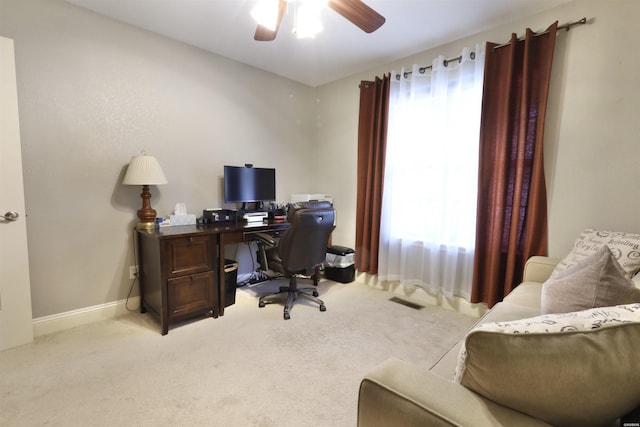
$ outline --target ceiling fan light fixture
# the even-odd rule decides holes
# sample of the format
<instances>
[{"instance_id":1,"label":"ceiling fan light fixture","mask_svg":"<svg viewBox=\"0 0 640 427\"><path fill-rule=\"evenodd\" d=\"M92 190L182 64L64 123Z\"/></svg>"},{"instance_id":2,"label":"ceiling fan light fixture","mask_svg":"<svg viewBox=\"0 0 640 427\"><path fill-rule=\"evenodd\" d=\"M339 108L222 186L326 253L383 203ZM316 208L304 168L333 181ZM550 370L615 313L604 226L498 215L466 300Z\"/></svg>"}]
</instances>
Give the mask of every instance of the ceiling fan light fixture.
<instances>
[{"instance_id":1,"label":"ceiling fan light fixture","mask_svg":"<svg viewBox=\"0 0 640 427\"><path fill-rule=\"evenodd\" d=\"M328 0L296 0L295 21L293 31L299 39L302 38L314 38L316 34L323 30L323 26L320 17L322 9L326 6Z\"/></svg>"},{"instance_id":2,"label":"ceiling fan light fixture","mask_svg":"<svg viewBox=\"0 0 640 427\"><path fill-rule=\"evenodd\" d=\"M251 0L256 2L251 14L258 22L254 36L254 40L262 42L275 40L284 16L291 9L294 13L294 23L292 32L296 34L298 38L314 38L316 34L324 30L320 17L324 7L331 9L366 33L372 33L385 23L385 18L367 5L361 0Z\"/></svg>"},{"instance_id":3,"label":"ceiling fan light fixture","mask_svg":"<svg viewBox=\"0 0 640 427\"><path fill-rule=\"evenodd\" d=\"M258 0L258 1L250 13L251 15L257 23L272 31L276 30L278 23L279 0Z\"/></svg>"}]
</instances>

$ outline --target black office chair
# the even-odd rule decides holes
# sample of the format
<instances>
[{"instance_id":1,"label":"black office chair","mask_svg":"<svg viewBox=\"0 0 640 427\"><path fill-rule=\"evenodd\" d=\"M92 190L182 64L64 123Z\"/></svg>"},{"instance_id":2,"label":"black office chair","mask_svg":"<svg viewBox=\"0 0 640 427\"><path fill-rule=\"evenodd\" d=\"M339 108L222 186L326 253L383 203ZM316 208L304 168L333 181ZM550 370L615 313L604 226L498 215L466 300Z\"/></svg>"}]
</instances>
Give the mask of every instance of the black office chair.
<instances>
[{"instance_id":1,"label":"black office chair","mask_svg":"<svg viewBox=\"0 0 640 427\"><path fill-rule=\"evenodd\" d=\"M289 286L280 287L279 292L261 296L259 300L259 307L263 307L279 297L286 296L286 303L284 309L284 319L289 319L291 307L298 296L303 296L319 305L320 311L325 311L326 307L323 301L318 298L317 286L318 282L318 269L325 261L329 237L333 229L335 212L330 202L306 202L290 205L287 215L290 226L281 237L277 244L270 236L259 233L255 236L259 239L258 262L265 271L270 270L283 275L289 279ZM312 276L314 287L298 288L296 275Z\"/></svg>"}]
</instances>

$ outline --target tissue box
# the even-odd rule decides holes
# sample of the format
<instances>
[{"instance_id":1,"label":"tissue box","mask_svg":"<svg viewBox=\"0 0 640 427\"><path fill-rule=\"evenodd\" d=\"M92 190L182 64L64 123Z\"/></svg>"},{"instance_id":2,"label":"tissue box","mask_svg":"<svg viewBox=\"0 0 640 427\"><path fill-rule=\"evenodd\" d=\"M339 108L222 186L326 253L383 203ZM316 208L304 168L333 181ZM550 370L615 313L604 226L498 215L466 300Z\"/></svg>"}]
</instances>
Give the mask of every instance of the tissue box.
<instances>
[{"instance_id":1,"label":"tissue box","mask_svg":"<svg viewBox=\"0 0 640 427\"><path fill-rule=\"evenodd\" d=\"M196 223L196 215L194 214L187 214L183 215L170 215L170 221L169 221L171 226L188 225L195 225Z\"/></svg>"}]
</instances>

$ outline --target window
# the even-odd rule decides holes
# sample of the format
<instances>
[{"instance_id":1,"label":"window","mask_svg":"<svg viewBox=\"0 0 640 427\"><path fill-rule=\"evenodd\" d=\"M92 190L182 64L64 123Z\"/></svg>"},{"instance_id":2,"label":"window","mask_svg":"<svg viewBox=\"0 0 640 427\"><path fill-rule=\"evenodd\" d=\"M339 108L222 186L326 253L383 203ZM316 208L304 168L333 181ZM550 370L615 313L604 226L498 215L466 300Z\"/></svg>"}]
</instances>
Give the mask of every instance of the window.
<instances>
[{"instance_id":1,"label":"window","mask_svg":"<svg viewBox=\"0 0 640 427\"><path fill-rule=\"evenodd\" d=\"M440 56L427 71L415 65L410 75L394 80L391 85L380 248L380 275L383 280L398 280L402 283L420 286L445 295L468 297L470 293L474 253L479 133L483 77L484 54L482 46L476 46L475 52L465 48L459 61L447 61Z\"/></svg>"}]
</instances>

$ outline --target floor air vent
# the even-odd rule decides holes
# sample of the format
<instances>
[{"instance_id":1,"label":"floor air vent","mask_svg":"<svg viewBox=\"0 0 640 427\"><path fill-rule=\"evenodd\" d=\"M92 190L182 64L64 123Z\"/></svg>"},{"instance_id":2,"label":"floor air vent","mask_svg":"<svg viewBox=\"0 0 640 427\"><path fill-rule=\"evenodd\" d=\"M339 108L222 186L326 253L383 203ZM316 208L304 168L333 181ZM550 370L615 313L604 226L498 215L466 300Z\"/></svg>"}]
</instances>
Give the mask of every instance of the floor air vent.
<instances>
[{"instance_id":1,"label":"floor air vent","mask_svg":"<svg viewBox=\"0 0 640 427\"><path fill-rule=\"evenodd\" d=\"M397 297L390 297L389 301L397 303L416 310L420 310L420 309L424 308L424 306L407 301Z\"/></svg>"}]
</instances>

